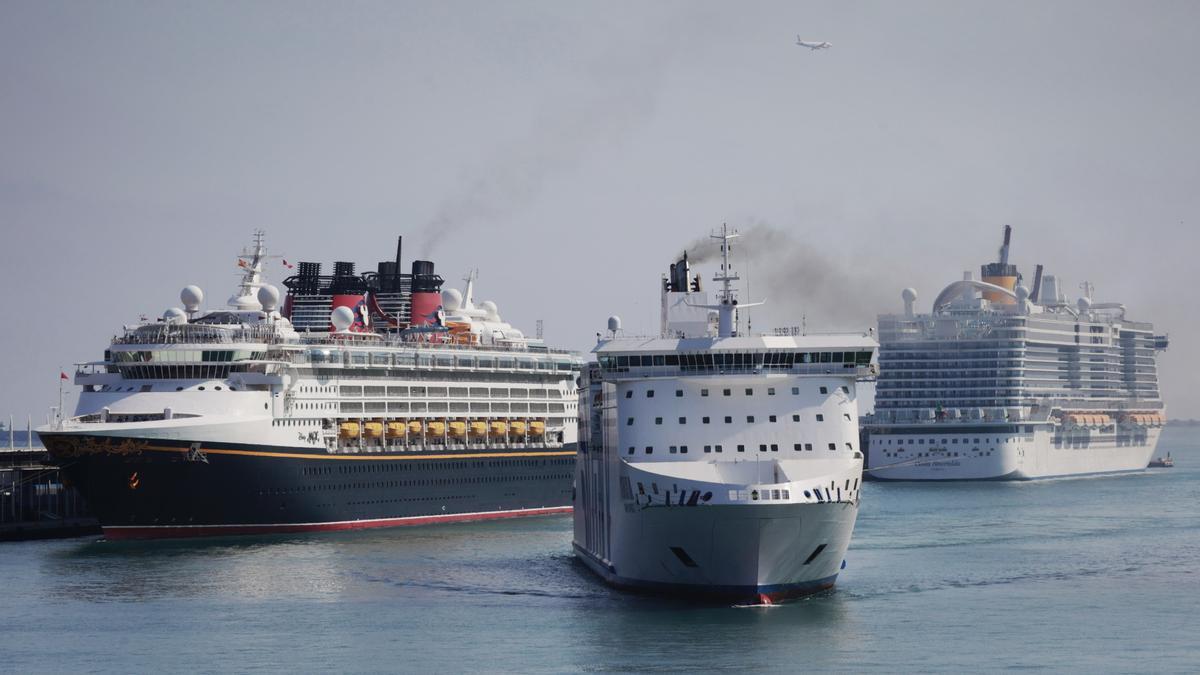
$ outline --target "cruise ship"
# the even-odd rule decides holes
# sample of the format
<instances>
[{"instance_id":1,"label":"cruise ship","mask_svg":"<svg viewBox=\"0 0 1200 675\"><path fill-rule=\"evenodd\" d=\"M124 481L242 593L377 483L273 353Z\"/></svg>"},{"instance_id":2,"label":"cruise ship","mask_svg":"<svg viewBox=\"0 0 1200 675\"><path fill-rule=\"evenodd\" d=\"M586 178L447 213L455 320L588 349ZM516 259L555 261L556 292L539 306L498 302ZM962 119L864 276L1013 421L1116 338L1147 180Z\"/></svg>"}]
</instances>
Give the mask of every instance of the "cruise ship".
<instances>
[{"instance_id":1,"label":"cruise ship","mask_svg":"<svg viewBox=\"0 0 1200 675\"><path fill-rule=\"evenodd\" d=\"M729 263L730 241L735 235L723 229L719 236L723 262L714 280L721 285L714 304L702 289L699 275L692 277L686 254L663 280L660 335L649 337L626 336L615 316L593 351L597 360L587 368L580 386L580 441L575 470L574 549L580 560L609 583L621 588L743 604L768 604L830 588L841 570L858 511L864 461L858 442L858 380L874 375L876 342L867 334L806 335L787 330L775 335L753 335L740 331L737 313L753 303L739 304L732 283L739 278Z\"/></svg>"},{"instance_id":2,"label":"cruise ship","mask_svg":"<svg viewBox=\"0 0 1200 675\"><path fill-rule=\"evenodd\" d=\"M380 262L377 270L357 275L352 262L336 262L332 275L322 275L320 263L299 263L298 273L285 280L286 298L263 278L268 255L261 231L237 259L242 281L225 308L202 312L203 292L190 285L181 294L182 307L170 308L159 319L128 326L112 339L100 360L78 364L73 379L82 388L75 413L38 430L49 452L87 499L109 539L181 537L350 529L569 512L576 436L577 381L583 362L576 353L549 347L503 321L494 302L474 300L475 276L466 277L464 290L446 289L430 261L413 261L411 273L401 273L399 242L395 261Z\"/></svg>"},{"instance_id":3,"label":"cruise ship","mask_svg":"<svg viewBox=\"0 0 1200 675\"><path fill-rule=\"evenodd\" d=\"M1018 480L1138 471L1146 469L1166 419L1158 384L1155 356L1169 344L1165 335L1156 335L1152 324L1129 319L1123 303L1093 301L1090 283L1081 284L1084 294L1073 302L1067 298L1066 284L1037 265L1031 289L1021 284L1022 276L1008 258L1012 229L1006 226L998 260L983 265L979 281L968 273L939 292L928 315L915 312L916 292L911 288L903 290L904 314L879 316L880 363L875 413L863 431L869 439L868 468L874 478L885 480Z\"/></svg>"}]
</instances>

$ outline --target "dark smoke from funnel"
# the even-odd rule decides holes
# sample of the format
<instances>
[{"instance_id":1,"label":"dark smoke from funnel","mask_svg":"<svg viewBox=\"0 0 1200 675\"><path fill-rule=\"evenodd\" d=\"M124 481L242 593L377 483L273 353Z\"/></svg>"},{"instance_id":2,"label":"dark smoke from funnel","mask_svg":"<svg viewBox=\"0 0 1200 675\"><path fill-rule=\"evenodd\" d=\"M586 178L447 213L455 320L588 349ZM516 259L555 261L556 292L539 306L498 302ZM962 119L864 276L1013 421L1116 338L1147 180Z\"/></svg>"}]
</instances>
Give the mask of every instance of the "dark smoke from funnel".
<instances>
[{"instance_id":1,"label":"dark smoke from funnel","mask_svg":"<svg viewBox=\"0 0 1200 675\"><path fill-rule=\"evenodd\" d=\"M623 141L638 125L651 118L660 88L660 78L672 49L671 45L647 37L644 50L624 44L619 52L607 54L589 69L590 77L584 77L585 91L574 98L545 101L540 107L544 114L532 122L529 134L469 171L460 188L444 199L420 236L421 257L428 257L446 239L472 227L510 216L534 203L550 179L581 164L591 151Z\"/></svg>"},{"instance_id":2,"label":"dark smoke from funnel","mask_svg":"<svg viewBox=\"0 0 1200 675\"><path fill-rule=\"evenodd\" d=\"M739 298L747 302L766 299L767 305L754 309L756 332L768 326L777 327L799 325L803 316L809 332L826 332L836 330L863 330L875 326L877 314L899 311L900 286L894 281L885 280L870 270L852 267L852 263L835 261L822 253L837 238L819 237L815 244L762 221L755 221L741 230L741 236L732 241L731 265L741 278ZM691 262L696 265L720 261L720 241L706 237L695 241L686 249Z\"/></svg>"}]
</instances>

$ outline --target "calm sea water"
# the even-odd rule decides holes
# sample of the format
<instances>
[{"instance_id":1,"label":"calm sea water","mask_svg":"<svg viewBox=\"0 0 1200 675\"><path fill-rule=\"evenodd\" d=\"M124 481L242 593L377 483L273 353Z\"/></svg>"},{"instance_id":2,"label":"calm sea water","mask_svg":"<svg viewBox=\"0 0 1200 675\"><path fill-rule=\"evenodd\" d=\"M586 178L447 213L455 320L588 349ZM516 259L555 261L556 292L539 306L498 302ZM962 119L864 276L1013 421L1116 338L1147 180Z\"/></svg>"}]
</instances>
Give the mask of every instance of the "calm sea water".
<instances>
[{"instance_id":1,"label":"calm sea water","mask_svg":"<svg viewBox=\"0 0 1200 675\"><path fill-rule=\"evenodd\" d=\"M773 609L706 606L626 595L603 586L571 557L569 516L356 533L150 544L103 542L95 538L0 545L0 671L316 671L518 672L718 670L785 671L968 671L999 669L1092 671L1197 672L1200 662L1200 429L1168 428L1159 447L1177 458L1177 467L1128 476L1010 484L868 484L846 570L834 591Z\"/></svg>"}]
</instances>

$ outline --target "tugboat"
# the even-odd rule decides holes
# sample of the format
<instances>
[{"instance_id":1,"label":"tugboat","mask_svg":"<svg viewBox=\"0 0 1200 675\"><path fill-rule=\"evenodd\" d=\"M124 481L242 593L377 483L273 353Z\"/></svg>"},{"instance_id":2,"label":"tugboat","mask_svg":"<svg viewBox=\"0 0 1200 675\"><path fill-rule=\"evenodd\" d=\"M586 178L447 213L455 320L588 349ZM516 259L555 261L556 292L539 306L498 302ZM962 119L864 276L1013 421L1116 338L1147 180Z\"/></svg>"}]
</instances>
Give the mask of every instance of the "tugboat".
<instances>
[{"instance_id":1,"label":"tugboat","mask_svg":"<svg viewBox=\"0 0 1200 675\"><path fill-rule=\"evenodd\" d=\"M1169 453L1169 451L1165 457L1160 456L1150 461L1148 465L1151 468L1173 468L1174 464L1173 460Z\"/></svg>"}]
</instances>

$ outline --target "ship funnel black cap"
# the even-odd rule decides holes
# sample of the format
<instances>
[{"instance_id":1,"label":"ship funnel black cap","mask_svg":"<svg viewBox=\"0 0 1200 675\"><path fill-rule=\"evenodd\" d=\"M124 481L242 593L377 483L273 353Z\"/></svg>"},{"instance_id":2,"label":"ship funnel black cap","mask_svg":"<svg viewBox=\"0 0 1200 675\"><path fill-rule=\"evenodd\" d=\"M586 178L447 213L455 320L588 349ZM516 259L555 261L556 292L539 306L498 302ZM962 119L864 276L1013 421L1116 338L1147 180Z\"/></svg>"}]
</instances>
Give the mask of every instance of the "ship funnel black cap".
<instances>
[{"instance_id":1,"label":"ship funnel black cap","mask_svg":"<svg viewBox=\"0 0 1200 675\"><path fill-rule=\"evenodd\" d=\"M680 260L670 266L669 275L669 286L668 290L674 292L687 292L689 289L689 279L690 269L687 254L685 251Z\"/></svg>"},{"instance_id":2,"label":"ship funnel black cap","mask_svg":"<svg viewBox=\"0 0 1200 675\"><path fill-rule=\"evenodd\" d=\"M439 292L443 281L441 277L435 274L434 269L434 263L431 261L419 260L414 260L412 264L412 289L414 293L419 292Z\"/></svg>"}]
</instances>

